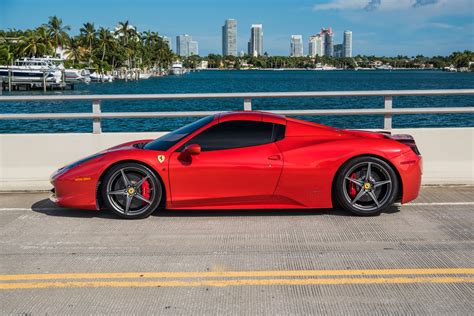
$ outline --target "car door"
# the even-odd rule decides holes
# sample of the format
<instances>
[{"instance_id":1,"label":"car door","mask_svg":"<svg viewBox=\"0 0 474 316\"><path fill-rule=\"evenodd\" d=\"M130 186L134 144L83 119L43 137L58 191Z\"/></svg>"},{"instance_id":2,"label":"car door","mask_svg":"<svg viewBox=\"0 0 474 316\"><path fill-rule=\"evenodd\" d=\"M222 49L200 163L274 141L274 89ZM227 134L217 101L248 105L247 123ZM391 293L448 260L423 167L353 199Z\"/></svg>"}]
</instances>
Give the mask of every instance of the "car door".
<instances>
[{"instance_id":1,"label":"car door","mask_svg":"<svg viewBox=\"0 0 474 316\"><path fill-rule=\"evenodd\" d=\"M282 135L274 131L282 126L273 123L258 121L227 121L212 126L187 142L170 157L169 169L172 207L192 208L197 207L223 207L235 205L254 205L270 203L281 173L283 163L281 154L275 143L277 135ZM188 155L182 150L189 144L197 144L201 146L201 152L196 155Z\"/></svg>"}]
</instances>

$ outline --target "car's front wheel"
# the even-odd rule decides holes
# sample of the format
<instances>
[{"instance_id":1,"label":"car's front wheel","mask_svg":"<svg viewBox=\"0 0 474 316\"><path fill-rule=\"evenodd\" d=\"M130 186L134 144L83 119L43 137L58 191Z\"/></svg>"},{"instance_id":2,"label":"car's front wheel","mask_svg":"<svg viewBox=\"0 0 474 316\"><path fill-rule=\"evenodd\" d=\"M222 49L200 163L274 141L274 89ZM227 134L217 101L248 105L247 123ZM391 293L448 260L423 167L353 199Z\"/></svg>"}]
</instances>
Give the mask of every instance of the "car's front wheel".
<instances>
[{"instance_id":1,"label":"car's front wheel","mask_svg":"<svg viewBox=\"0 0 474 316\"><path fill-rule=\"evenodd\" d=\"M143 218L147 217L157 209L160 204L163 195L161 183L155 174L146 166L136 163L122 163L113 167L106 173L101 186L101 192L103 200L109 210L123 218L132 219Z\"/></svg>"},{"instance_id":2,"label":"car's front wheel","mask_svg":"<svg viewBox=\"0 0 474 316\"><path fill-rule=\"evenodd\" d=\"M392 167L386 162L378 158L367 156L362 156L350 160L344 164L338 174L335 187L337 200L343 208L353 213L360 215L375 215L393 204L398 194L398 178Z\"/></svg>"}]
</instances>

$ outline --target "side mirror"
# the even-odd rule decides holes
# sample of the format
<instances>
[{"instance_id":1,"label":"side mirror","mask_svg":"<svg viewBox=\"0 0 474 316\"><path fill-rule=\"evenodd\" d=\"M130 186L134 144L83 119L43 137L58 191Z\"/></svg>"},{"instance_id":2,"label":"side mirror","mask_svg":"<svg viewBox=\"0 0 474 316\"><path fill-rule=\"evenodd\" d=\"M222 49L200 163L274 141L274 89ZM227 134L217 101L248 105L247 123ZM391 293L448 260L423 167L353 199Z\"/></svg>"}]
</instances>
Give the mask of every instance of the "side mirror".
<instances>
[{"instance_id":1,"label":"side mirror","mask_svg":"<svg viewBox=\"0 0 474 316\"><path fill-rule=\"evenodd\" d=\"M198 144L191 144L187 146L186 146L184 150L184 152L189 154L192 155L199 155L201 152L201 146Z\"/></svg>"}]
</instances>

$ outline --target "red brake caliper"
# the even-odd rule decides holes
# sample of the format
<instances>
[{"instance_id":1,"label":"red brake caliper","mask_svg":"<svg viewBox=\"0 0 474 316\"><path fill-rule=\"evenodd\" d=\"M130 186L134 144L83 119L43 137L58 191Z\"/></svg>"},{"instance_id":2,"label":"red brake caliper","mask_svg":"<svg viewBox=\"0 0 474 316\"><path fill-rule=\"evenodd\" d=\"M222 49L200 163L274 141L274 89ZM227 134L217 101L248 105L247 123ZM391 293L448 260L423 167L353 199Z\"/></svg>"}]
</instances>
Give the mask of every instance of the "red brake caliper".
<instances>
[{"instance_id":1,"label":"red brake caliper","mask_svg":"<svg viewBox=\"0 0 474 316\"><path fill-rule=\"evenodd\" d=\"M148 181L147 179L146 182L145 180L141 186L141 191L142 195L144 198L149 199L150 197L150 185Z\"/></svg>"},{"instance_id":2,"label":"red brake caliper","mask_svg":"<svg viewBox=\"0 0 474 316\"><path fill-rule=\"evenodd\" d=\"M351 182L350 181L349 194L353 199L356 196L357 192L355 183ZM351 176L351 179L357 179L356 175L354 172Z\"/></svg>"}]
</instances>

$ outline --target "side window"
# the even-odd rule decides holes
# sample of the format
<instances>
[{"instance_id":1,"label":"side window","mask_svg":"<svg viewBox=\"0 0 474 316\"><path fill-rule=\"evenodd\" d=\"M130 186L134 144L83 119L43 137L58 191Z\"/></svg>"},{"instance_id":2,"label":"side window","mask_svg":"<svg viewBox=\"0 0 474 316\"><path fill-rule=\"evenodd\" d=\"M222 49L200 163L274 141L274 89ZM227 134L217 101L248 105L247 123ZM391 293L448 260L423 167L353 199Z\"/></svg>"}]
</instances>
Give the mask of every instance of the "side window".
<instances>
[{"instance_id":1,"label":"side window","mask_svg":"<svg viewBox=\"0 0 474 316\"><path fill-rule=\"evenodd\" d=\"M283 138L284 136L284 126L282 125L265 122L247 121L230 121L217 124L204 131L187 142L185 146L191 144L199 144L202 151L207 151L228 149L246 147L260 145L270 143Z\"/></svg>"}]
</instances>

